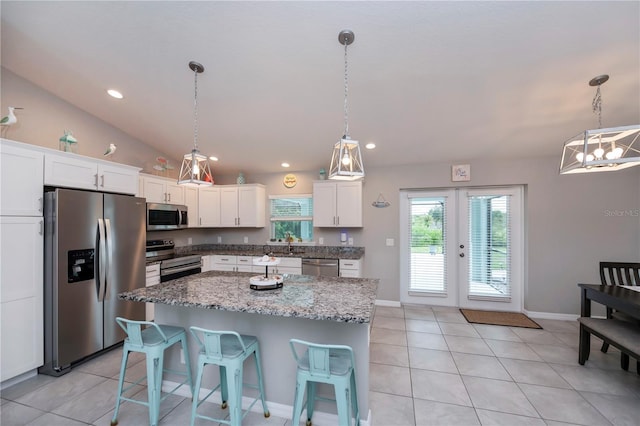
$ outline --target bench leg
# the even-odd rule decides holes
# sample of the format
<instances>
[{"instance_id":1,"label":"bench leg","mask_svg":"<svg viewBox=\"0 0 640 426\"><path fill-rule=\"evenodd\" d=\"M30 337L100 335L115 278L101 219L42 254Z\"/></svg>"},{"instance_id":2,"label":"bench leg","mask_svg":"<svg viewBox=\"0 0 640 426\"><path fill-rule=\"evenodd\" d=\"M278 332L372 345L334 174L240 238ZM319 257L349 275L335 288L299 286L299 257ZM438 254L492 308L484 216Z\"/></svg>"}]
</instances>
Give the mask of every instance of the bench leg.
<instances>
[{"instance_id":1,"label":"bench leg","mask_svg":"<svg viewBox=\"0 0 640 426\"><path fill-rule=\"evenodd\" d=\"M579 364L584 365L586 361L589 357L590 351L590 333L586 330L582 324L580 326L579 349Z\"/></svg>"},{"instance_id":2,"label":"bench leg","mask_svg":"<svg viewBox=\"0 0 640 426\"><path fill-rule=\"evenodd\" d=\"M626 353L621 353L621 368L626 371L628 371L629 367L629 355L625 354Z\"/></svg>"}]
</instances>

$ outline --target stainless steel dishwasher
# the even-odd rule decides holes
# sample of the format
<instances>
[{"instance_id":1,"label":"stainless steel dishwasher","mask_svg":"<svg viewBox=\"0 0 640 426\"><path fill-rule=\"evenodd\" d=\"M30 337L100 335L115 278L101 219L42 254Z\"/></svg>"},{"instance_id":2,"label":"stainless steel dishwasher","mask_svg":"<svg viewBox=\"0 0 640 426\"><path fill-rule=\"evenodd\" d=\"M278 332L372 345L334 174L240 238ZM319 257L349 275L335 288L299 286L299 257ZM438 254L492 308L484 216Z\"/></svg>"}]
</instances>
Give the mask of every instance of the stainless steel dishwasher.
<instances>
[{"instance_id":1,"label":"stainless steel dishwasher","mask_svg":"<svg viewBox=\"0 0 640 426\"><path fill-rule=\"evenodd\" d=\"M339 277L339 261L336 259L314 259L310 258L308 259L302 258L302 274L307 275L320 276Z\"/></svg>"}]
</instances>

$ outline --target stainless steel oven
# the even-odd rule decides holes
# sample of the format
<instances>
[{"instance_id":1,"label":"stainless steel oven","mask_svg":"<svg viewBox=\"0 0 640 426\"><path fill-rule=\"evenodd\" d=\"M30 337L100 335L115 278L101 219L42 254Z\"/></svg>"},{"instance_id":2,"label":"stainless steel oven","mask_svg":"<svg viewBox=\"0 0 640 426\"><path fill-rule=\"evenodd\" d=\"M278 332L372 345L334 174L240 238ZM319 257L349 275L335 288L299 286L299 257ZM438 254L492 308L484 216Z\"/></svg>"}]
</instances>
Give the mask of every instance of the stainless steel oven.
<instances>
[{"instance_id":1,"label":"stainless steel oven","mask_svg":"<svg viewBox=\"0 0 640 426\"><path fill-rule=\"evenodd\" d=\"M186 228L188 225L188 210L187 206L181 205L154 203L146 203L146 231L171 230Z\"/></svg>"},{"instance_id":2,"label":"stainless steel oven","mask_svg":"<svg viewBox=\"0 0 640 426\"><path fill-rule=\"evenodd\" d=\"M146 259L147 263L160 262L160 282L165 282L174 279L202 272L202 267L201 256L192 254L180 255L175 252L174 240L168 239L164 240L148 240L146 244Z\"/></svg>"}]
</instances>

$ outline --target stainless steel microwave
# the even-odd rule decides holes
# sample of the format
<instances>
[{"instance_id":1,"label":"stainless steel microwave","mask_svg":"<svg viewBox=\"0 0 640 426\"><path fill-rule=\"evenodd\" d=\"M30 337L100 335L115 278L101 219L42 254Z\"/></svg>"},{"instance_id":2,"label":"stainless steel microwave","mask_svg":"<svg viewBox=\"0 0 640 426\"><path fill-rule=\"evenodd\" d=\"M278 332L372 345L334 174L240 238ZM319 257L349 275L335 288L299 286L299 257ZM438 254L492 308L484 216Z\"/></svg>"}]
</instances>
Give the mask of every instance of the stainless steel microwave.
<instances>
[{"instance_id":1,"label":"stainless steel microwave","mask_svg":"<svg viewBox=\"0 0 640 426\"><path fill-rule=\"evenodd\" d=\"M146 227L147 231L172 230L186 228L188 225L188 210L187 206L181 205L154 203L146 203Z\"/></svg>"}]
</instances>

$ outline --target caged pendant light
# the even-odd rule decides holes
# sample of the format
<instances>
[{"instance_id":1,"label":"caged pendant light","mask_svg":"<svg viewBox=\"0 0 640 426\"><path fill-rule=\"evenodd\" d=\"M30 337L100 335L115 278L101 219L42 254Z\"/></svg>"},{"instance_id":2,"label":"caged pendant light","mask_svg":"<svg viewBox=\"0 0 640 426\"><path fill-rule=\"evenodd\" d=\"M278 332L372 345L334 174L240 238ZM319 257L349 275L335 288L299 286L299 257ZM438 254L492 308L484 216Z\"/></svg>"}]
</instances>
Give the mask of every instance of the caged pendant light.
<instances>
[{"instance_id":1,"label":"caged pendant light","mask_svg":"<svg viewBox=\"0 0 640 426\"><path fill-rule=\"evenodd\" d=\"M338 180L356 180L364 177L364 169L359 145L358 141L352 140L348 133L348 75L347 46L353 43L355 36L351 30L342 30L339 34L339 42L344 45L345 50L344 55L345 66L344 77L344 133L342 137L334 146L331 162L329 175L329 179Z\"/></svg>"},{"instance_id":2,"label":"caged pendant light","mask_svg":"<svg viewBox=\"0 0 640 426\"><path fill-rule=\"evenodd\" d=\"M199 152L197 143L198 131L198 114L197 91L197 82L198 74L204 72L204 68L199 62L191 61L188 66L195 73L194 118L194 146L191 152L184 155L179 177L178 182L179 185L199 186L209 186L213 185L213 179L207 157Z\"/></svg>"},{"instance_id":3,"label":"caged pendant light","mask_svg":"<svg viewBox=\"0 0 640 426\"><path fill-rule=\"evenodd\" d=\"M570 139L564 143L560 168L560 174L568 174L619 170L634 166L640 165L640 124L635 125L606 128L601 127L602 100L600 86L609 79L609 75L600 75L590 80L589 85L597 88L592 104L593 112L597 114L599 127L595 130L587 130Z\"/></svg>"}]
</instances>

